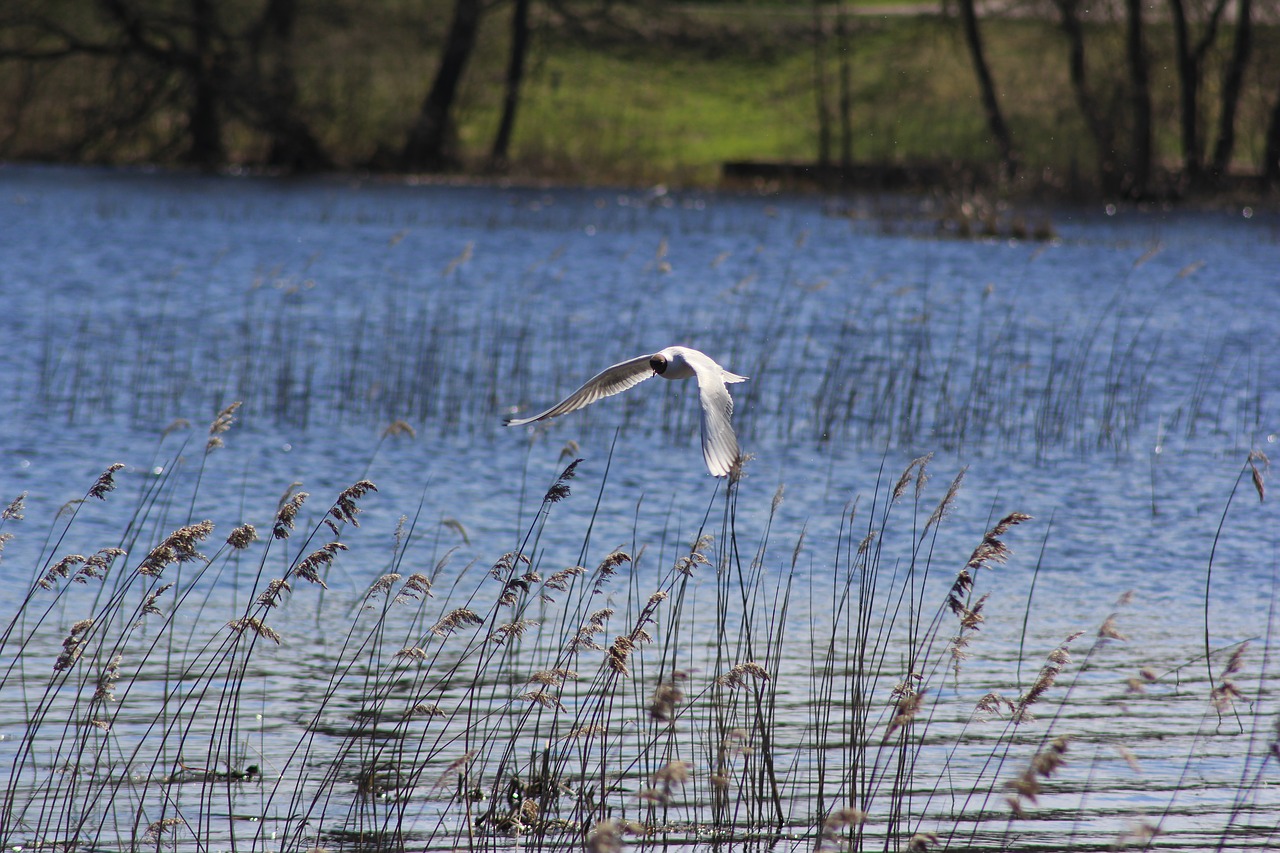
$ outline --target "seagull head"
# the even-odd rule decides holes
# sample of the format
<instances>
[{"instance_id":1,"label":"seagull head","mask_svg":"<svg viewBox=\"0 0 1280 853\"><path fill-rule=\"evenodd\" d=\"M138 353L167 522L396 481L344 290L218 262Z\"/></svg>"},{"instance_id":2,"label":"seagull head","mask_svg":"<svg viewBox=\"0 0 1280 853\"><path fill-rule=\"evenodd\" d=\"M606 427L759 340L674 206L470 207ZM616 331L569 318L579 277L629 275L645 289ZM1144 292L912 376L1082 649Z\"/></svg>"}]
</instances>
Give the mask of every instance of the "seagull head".
<instances>
[{"instance_id":1,"label":"seagull head","mask_svg":"<svg viewBox=\"0 0 1280 853\"><path fill-rule=\"evenodd\" d=\"M656 374L661 375L666 372L668 365L668 360L667 356L660 352L652 356L649 362L650 366Z\"/></svg>"}]
</instances>

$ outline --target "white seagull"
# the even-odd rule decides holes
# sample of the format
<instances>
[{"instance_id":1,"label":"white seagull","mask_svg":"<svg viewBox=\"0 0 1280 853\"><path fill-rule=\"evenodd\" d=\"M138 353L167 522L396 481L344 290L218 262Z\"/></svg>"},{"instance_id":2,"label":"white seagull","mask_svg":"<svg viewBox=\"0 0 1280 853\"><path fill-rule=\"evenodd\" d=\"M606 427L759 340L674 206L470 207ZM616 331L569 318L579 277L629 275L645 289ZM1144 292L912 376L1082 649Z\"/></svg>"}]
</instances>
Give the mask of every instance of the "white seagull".
<instances>
[{"instance_id":1,"label":"white seagull","mask_svg":"<svg viewBox=\"0 0 1280 853\"><path fill-rule=\"evenodd\" d=\"M651 355L643 355L614 365L600 372L563 400L544 412L528 418L508 417L505 422L507 426L518 426L554 417L580 409L603 398L617 394L655 375L671 380L680 380L696 376L702 409L701 433L704 457L709 473L716 477L728 476L740 457L739 447L731 422L733 401L725 384L745 381L748 377L733 374L723 368L709 356L692 348L673 346Z\"/></svg>"}]
</instances>

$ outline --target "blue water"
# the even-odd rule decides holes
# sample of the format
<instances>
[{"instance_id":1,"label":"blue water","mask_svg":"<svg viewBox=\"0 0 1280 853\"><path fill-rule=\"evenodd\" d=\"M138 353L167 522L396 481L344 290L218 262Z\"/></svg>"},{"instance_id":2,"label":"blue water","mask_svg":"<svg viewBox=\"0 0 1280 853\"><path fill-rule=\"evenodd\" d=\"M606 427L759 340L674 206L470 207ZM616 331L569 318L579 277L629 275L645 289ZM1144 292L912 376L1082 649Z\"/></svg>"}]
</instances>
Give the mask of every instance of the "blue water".
<instances>
[{"instance_id":1,"label":"blue water","mask_svg":"<svg viewBox=\"0 0 1280 853\"><path fill-rule=\"evenodd\" d=\"M1271 673L1263 670L1277 558L1274 499L1259 503L1245 464L1251 450L1273 454L1279 427L1280 216L1271 211L1059 208L1037 211L1057 232L1052 242L939 238L935 203L895 198L763 197L656 191L534 189L412 184L369 179L283 180L3 166L0 170L0 402L0 502L26 492L25 520L8 523L0 580L24 590L52 557L110 546L149 489L162 484L166 499L148 515L139 550L190 519L213 519L221 536L246 520L266 533L282 492L297 480L313 497L304 516L312 526L339 491L364 476L378 485L330 579L332 601L353 602L389 565L397 520L419 514L418 570L457 545L442 578L473 562L482 570L519 544L570 440L583 460L569 501L556 506L538 544L544 573L579 562L590 567L614 547L651 549L629 582L646 589L687 546L722 487L702 467L692 389L655 381L542 428L503 428L502 415L546 407L605 365L674 343L696 346L751 381L734 387L739 438L752 457L739 490L737 530L748 553L758 545L777 487L785 489L770 536L769 570L783 575L804 529L796 577L807 605L787 615L796 638L821 622L841 528L855 499L865 517L913 457L935 452L920 524L962 467L965 482L937 537L931 606L994 520L1015 509L1035 517L1006 536L1015 556L981 581L992 599L969 676L1005 686L1023 645L1022 682L1070 631L1094 631L1126 590L1124 654L1110 646L1098 665L1110 680L1079 691L1101 704L1141 665L1172 672L1203 653L1205 578L1210 567L1211 646L1249 641L1250 714L1270 715ZM1203 683L1195 701L1162 722L1179 735L1172 745L1133 722L1134 750L1148 749L1156 783L1177 779L1207 706ZM1222 744L1225 767L1203 769L1228 803L1185 827L1216 838L1254 736ZM125 462L116 494L83 505L64 541L50 544L62 508L114 461ZM258 566L250 559L200 587L215 612L249 599ZM1091 798L1116 822L1155 807L1106 774ZM222 448L203 455L208 423L229 402L244 402ZM913 533L905 521L901 538L885 543L885 565L903 565ZM328 656L286 642L291 661L322 668ZM1108 727L1083 709L1073 725L1086 740ZM344 604L316 616L334 637L350 611ZM797 720L808 713L807 682L787 688ZM416 435L378 438L397 418ZM20 734L19 716L0 722L6 742ZM693 599L714 606L714 585L702 585ZM787 668L810 664L799 646ZM178 417L192 425L160 437Z\"/></svg>"}]
</instances>

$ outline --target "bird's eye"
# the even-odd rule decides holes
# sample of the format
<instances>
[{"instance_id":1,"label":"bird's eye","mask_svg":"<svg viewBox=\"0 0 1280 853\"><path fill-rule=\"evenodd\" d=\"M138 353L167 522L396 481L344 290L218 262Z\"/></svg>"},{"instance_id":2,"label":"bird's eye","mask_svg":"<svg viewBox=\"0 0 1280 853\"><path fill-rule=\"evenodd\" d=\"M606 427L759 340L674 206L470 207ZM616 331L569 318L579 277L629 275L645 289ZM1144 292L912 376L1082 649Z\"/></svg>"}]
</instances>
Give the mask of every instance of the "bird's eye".
<instances>
[{"instance_id":1,"label":"bird's eye","mask_svg":"<svg viewBox=\"0 0 1280 853\"><path fill-rule=\"evenodd\" d=\"M650 366L655 372L660 375L664 373L667 367L668 362L665 356L661 354L655 354L650 360Z\"/></svg>"}]
</instances>

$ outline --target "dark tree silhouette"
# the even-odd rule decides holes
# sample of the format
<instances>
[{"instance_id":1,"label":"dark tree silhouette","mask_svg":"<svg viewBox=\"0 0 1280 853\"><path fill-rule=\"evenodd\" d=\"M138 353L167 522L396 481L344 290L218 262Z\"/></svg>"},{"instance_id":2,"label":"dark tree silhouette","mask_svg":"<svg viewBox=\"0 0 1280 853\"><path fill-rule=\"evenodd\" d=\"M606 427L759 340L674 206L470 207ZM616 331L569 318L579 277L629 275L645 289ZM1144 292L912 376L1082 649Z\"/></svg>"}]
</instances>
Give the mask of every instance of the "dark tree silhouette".
<instances>
[{"instance_id":1,"label":"dark tree silhouette","mask_svg":"<svg viewBox=\"0 0 1280 853\"><path fill-rule=\"evenodd\" d=\"M506 84L500 121L490 154L490 169L504 172L508 164L510 143L513 134L530 35L529 16L530 0L515 0L512 13L511 44L506 76Z\"/></svg>"},{"instance_id":2,"label":"dark tree silhouette","mask_svg":"<svg viewBox=\"0 0 1280 853\"><path fill-rule=\"evenodd\" d=\"M413 171L439 171L457 166L458 160L454 145L453 105L467 64L474 48L482 14L482 3L478 0L456 0L452 22L444 46L444 50L435 78L409 134L402 153L401 167Z\"/></svg>"},{"instance_id":3,"label":"dark tree silhouette","mask_svg":"<svg viewBox=\"0 0 1280 853\"><path fill-rule=\"evenodd\" d=\"M1017 161L1010 131L1001 111L994 81L987 62L985 51L978 24L975 0L959 0L960 16L965 39L980 90L980 95L986 121L999 155L1001 171L1006 179L1013 178L1017 170Z\"/></svg>"},{"instance_id":4,"label":"dark tree silhouette","mask_svg":"<svg viewBox=\"0 0 1280 853\"><path fill-rule=\"evenodd\" d=\"M1133 120L1129 168L1124 189L1130 196L1144 197L1149 190L1153 151L1152 107L1149 77L1149 64L1146 51L1142 15L1144 0L1125 0L1126 19L1125 24L1126 57L1129 77L1128 96Z\"/></svg>"},{"instance_id":5,"label":"dark tree silhouette","mask_svg":"<svg viewBox=\"0 0 1280 853\"><path fill-rule=\"evenodd\" d=\"M1245 74L1252 47L1252 0L1239 0L1237 7L1237 20L1232 52L1224 73L1218 135L1211 166L1215 179L1219 181L1225 176L1229 168L1235 142L1235 121Z\"/></svg>"}]
</instances>

